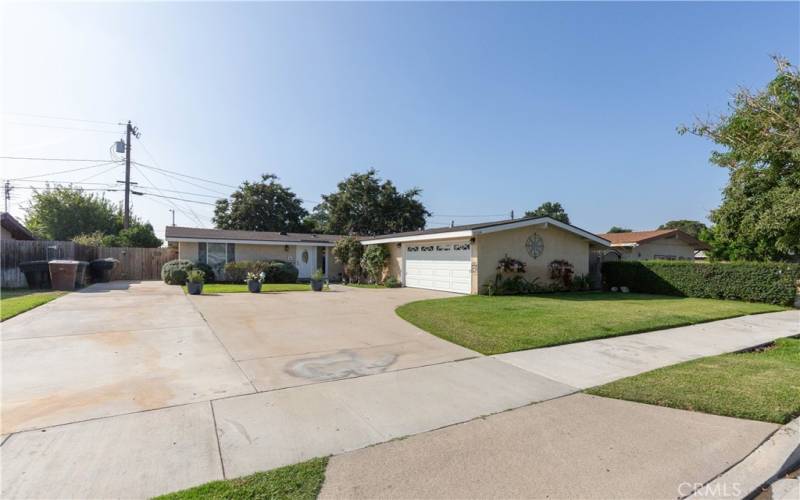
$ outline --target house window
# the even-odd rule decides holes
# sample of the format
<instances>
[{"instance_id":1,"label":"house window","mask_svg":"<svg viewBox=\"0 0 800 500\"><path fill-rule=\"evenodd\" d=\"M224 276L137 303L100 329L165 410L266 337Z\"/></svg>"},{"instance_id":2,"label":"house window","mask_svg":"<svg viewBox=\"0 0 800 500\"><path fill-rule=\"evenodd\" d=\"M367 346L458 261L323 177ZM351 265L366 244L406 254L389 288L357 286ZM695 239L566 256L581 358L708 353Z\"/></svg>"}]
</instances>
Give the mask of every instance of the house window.
<instances>
[{"instance_id":1,"label":"house window","mask_svg":"<svg viewBox=\"0 0 800 500\"><path fill-rule=\"evenodd\" d=\"M198 262L205 263L206 261L207 250L207 246L205 242L202 242L198 243Z\"/></svg>"},{"instance_id":2,"label":"house window","mask_svg":"<svg viewBox=\"0 0 800 500\"><path fill-rule=\"evenodd\" d=\"M228 243L227 246L227 255L226 262L230 263L231 262L235 262L235 243Z\"/></svg>"},{"instance_id":3,"label":"house window","mask_svg":"<svg viewBox=\"0 0 800 500\"><path fill-rule=\"evenodd\" d=\"M224 276L224 266L227 261L227 245L224 243L207 243L206 262L212 269L216 276Z\"/></svg>"}]
</instances>

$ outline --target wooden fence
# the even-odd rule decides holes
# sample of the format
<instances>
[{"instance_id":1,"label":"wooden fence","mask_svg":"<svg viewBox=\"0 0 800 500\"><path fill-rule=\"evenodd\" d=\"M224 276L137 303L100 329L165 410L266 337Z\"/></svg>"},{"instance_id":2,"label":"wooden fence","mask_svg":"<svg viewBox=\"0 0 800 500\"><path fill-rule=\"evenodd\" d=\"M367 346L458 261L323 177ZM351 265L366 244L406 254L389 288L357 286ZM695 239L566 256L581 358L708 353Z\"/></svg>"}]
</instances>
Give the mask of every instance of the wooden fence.
<instances>
[{"instance_id":1,"label":"wooden fence","mask_svg":"<svg viewBox=\"0 0 800 500\"><path fill-rule=\"evenodd\" d=\"M0 288L14 288L28 286L23 273L17 267L22 262L33 260L41 260L64 259L86 261L102 258L112 257L119 261L112 274L112 280L159 280L161 268L165 262L178 258L177 248L98 247L81 245L70 241L48 241L44 240L26 241L3 239L0 243L0 259L2 266L2 275L0 281Z\"/></svg>"}]
</instances>

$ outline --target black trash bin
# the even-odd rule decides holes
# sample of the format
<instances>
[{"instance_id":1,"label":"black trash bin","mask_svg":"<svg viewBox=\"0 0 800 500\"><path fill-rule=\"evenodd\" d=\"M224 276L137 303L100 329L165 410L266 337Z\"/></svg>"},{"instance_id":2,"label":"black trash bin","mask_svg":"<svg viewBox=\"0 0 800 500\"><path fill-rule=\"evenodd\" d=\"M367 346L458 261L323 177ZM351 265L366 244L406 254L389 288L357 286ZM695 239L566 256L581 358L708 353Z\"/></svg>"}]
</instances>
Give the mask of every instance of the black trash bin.
<instances>
[{"instance_id":1,"label":"black trash bin","mask_svg":"<svg viewBox=\"0 0 800 500\"><path fill-rule=\"evenodd\" d=\"M89 263L88 261L79 261L76 271L75 282L75 288L79 288L87 286L87 279L88 277L86 272L88 267Z\"/></svg>"},{"instance_id":2,"label":"black trash bin","mask_svg":"<svg viewBox=\"0 0 800 500\"><path fill-rule=\"evenodd\" d=\"M20 263L18 267L24 273L29 289L50 289L51 285L48 261L46 260L36 260L34 261L28 261Z\"/></svg>"},{"instance_id":3,"label":"black trash bin","mask_svg":"<svg viewBox=\"0 0 800 500\"><path fill-rule=\"evenodd\" d=\"M89 267L90 274L94 282L105 283L111 281L112 270L115 268L119 261L112 258L106 258L104 259L97 259L90 262Z\"/></svg>"}]
</instances>

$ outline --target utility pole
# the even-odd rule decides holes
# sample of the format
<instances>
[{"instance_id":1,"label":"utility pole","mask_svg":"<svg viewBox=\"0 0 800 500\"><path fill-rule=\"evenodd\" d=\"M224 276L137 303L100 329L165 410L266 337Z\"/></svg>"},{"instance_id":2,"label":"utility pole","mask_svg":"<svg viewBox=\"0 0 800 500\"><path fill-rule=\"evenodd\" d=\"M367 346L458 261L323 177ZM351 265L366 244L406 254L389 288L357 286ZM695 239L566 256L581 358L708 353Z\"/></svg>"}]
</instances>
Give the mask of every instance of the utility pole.
<instances>
[{"instance_id":1,"label":"utility pole","mask_svg":"<svg viewBox=\"0 0 800 500\"><path fill-rule=\"evenodd\" d=\"M126 127L126 157L125 184L124 207L124 216L123 225L126 230L129 226L130 220L130 173L131 151L131 137L132 135L138 138L140 134L137 127L132 126L131 121L129 120Z\"/></svg>"},{"instance_id":2,"label":"utility pole","mask_svg":"<svg viewBox=\"0 0 800 500\"><path fill-rule=\"evenodd\" d=\"M10 195L12 188L9 181L5 181L4 186L4 211L8 213L8 203L10 199Z\"/></svg>"},{"instance_id":3,"label":"utility pole","mask_svg":"<svg viewBox=\"0 0 800 500\"><path fill-rule=\"evenodd\" d=\"M513 208L510 212L510 219L514 220L512 219L516 218L514 216L514 212Z\"/></svg>"},{"instance_id":4,"label":"utility pole","mask_svg":"<svg viewBox=\"0 0 800 500\"><path fill-rule=\"evenodd\" d=\"M175 226L175 210L173 209L169 209L172 214L172 226Z\"/></svg>"}]
</instances>

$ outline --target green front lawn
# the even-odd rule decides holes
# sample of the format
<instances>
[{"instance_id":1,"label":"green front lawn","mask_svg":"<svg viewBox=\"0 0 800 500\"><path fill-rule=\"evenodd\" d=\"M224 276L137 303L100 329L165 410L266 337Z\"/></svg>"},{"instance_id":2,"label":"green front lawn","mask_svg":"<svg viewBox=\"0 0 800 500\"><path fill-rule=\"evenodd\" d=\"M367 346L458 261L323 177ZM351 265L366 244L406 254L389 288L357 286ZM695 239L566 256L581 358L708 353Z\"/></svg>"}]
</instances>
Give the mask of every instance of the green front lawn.
<instances>
[{"instance_id":1,"label":"green front lawn","mask_svg":"<svg viewBox=\"0 0 800 500\"><path fill-rule=\"evenodd\" d=\"M358 283L350 283L345 286L356 288L385 288L384 285L380 284Z\"/></svg>"},{"instance_id":2,"label":"green front lawn","mask_svg":"<svg viewBox=\"0 0 800 500\"><path fill-rule=\"evenodd\" d=\"M761 351L728 354L700 359L652 371L588 390L590 394L707 413L784 424L800 415L800 339L778 339L774 346Z\"/></svg>"},{"instance_id":3,"label":"green front lawn","mask_svg":"<svg viewBox=\"0 0 800 500\"><path fill-rule=\"evenodd\" d=\"M399 316L417 326L439 337L487 355L630 334L715 320L750 314L779 311L786 308L768 304L641 294L573 292L527 296L469 296L413 302L399 307L396 311Z\"/></svg>"},{"instance_id":4,"label":"green front lawn","mask_svg":"<svg viewBox=\"0 0 800 500\"><path fill-rule=\"evenodd\" d=\"M249 292L247 284L208 283L203 285L203 294L228 293L240 293ZM265 283L262 286L261 293L287 292L294 291L310 291L310 284L294 283L285 284ZM184 286L184 291L186 291L186 286Z\"/></svg>"},{"instance_id":5,"label":"green front lawn","mask_svg":"<svg viewBox=\"0 0 800 500\"><path fill-rule=\"evenodd\" d=\"M273 499L312 500L316 498L322 486L328 458L317 458L309 461L235 479L214 481L203 485L158 497L156 499L167 500L214 499Z\"/></svg>"},{"instance_id":6,"label":"green front lawn","mask_svg":"<svg viewBox=\"0 0 800 500\"><path fill-rule=\"evenodd\" d=\"M21 290L2 290L0 293L0 321L4 321L10 318L51 301L67 292L55 291Z\"/></svg>"}]
</instances>

